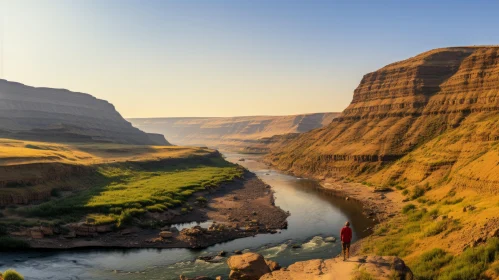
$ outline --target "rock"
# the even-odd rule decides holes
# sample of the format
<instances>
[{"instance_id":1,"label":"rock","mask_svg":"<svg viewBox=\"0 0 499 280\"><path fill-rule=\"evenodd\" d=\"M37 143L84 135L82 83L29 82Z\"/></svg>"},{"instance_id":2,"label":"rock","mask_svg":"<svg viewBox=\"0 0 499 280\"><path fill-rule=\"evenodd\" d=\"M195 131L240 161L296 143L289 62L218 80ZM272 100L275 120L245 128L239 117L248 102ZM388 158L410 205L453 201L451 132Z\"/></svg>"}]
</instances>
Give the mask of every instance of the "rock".
<instances>
[{"instance_id":1,"label":"rock","mask_svg":"<svg viewBox=\"0 0 499 280\"><path fill-rule=\"evenodd\" d=\"M225 251L221 251L218 253L218 257L219 256L223 257L227 255L227 252Z\"/></svg>"},{"instance_id":2,"label":"rock","mask_svg":"<svg viewBox=\"0 0 499 280\"><path fill-rule=\"evenodd\" d=\"M281 268L279 264L277 262L270 260L265 260L266 263L270 270L273 271L279 270Z\"/></svg>"},{"instance_id":3,"label":"rock","mask_svg":"<svg viewBox=\"0 0 499 280\"><path fill-rule=\"evenodd\" d=\"M31 229L30 232L30 237L34 239L40 239L44 238L44 236L43 232L39 229Z\"/></svg>"},{"instance_id":4,"label":"rock","mask_svg":"<svg viewBox=\"0 0 499 280\"><path fill-rule=\"evenodd\" d=\"M401 279L410 280L414 279L412 273L402 260L396 257L390 257L370 256L368 257L352 257L348 262L344 262L339 258L323 260L318 259L294 263L286 269L276 270L262 276L260 280L281 280L332 279L344 280L351 279L361 279L356 277L359 271L365 271L371 275L372 279ZM396 278L388 278L387 275L393 275L394 271L399 276Z\"/></svg>"},{"instance_id":5,"label":"rock","mask_svg":"<svg viewBox=\"0 0 499 280\"><path fill-rule=\"evenodd\" d=\"M239 250L235 250L233 253L236 255L241 255L242 253L243 252Z\"/></svg>"},{"instance_id":6,"label":"rock","mask_svg":"<svg viewBox=\"0 0 499 280\"><path fill-rule=\"evenodd\" d=\"M171 231L173 233L179 232L177 228L175 227L171 227L169 231Z\"/></svg>"},{"instance_id":7,"label":"rock","mask_svg":"<svg viewBox=\"0 0 499 280\"><path fill-rule=\"evenodd\" d=\"M336 238L334 237L326 237L325 239L324 237L324 242L331 243L336 242Z\"/></svg>"},{"instance_id":8,"label":"rock","mask_svg":"<svg viewBox=\"0 0 499 280\"><path fill-rule=\"evenodd\" d=\"M54 235L54 232L52 227L45 226L41 226L40 229L45 236L50 236Z\"/></svg>"},{"instance_id":9,"label":"rock","mask_svg":"<svg viewBox=\"0 0 499 280\"><path fill-rule=\"evenodd\" d=\"M109 224L107 225L100 225L96 226L96 232L101 233L105 233L114 231L113 230L113 226Z\"/></svg>"},{"instance_id":10,"label":"rock","mask_svg":"<svg viewBox=\"0 0 499 280\"><path fill-rule=\"evenodd\" d=\"M171 238L173 237L173 233L169 231L163 231L159 233L159 236L162 238Z\"/></svg>"},{"instance_id":11,"label":"rock","mask_svg":"<svg viewBox=\"0 0 499 280\"><path fill-rule=\"evenodd\" d=\"M180 275L180 280L212 280L214 279L206 276L198 276L194 278L189 278L183 275Z\"/></svg>"},{"instance_id":12,"label":"rock","mask_svg":"<svg viewBox=\"0 0 499 280\"><path fill-rule=\"evenodd\" d=\"M227 261L228 266L231 270L229 277L229 279L254 280L258 280L262 276L267 273L271 272L271 271L264 259L261 255L254 253L246 253L244 254L235 256L231 256Z\"/></svg>"},{"instance_id":13,"label":"rock","mask_svg":"<svg viewBox=\"0 0 499 280\"><path fill-rule=\"evenodd\" d=\"M350 197L345 197L345 201L346 199L348 202L349 198Z\"/></svg>"},{"instance_id":14,"label":"rock","mask_svg":"<svg viewBox=\"0 0 499 280\"><path fill-rule=\"evenodd\" d=\"M291 247L291 248L296 249L303 247L300 245L302 244L293 244Z\"/></svg>"}]
</instances>

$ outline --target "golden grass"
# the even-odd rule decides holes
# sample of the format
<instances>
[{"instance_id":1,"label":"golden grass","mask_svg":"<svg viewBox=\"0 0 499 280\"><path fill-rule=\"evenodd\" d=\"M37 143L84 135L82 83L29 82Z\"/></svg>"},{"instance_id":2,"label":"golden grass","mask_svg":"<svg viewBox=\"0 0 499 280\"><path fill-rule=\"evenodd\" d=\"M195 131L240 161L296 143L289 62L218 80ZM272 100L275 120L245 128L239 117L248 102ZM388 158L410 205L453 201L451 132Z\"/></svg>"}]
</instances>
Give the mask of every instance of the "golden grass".
<instances>
[{"instance_id":1,"label":"golden grass","mask_svg":"<svg viewBox=\"0 0 499 280\"><path fill-rule=\"evenodd\" d=\"M142 161L155 160L169 158L179 158L197 155L206 155L214 151L206 148L171 146L148 146L102 143L56 143L40 142L6 139L0 139L0 166L34 163L51 163L55 162L86 165L130 161Z\"/></svg>"}]
</instances>

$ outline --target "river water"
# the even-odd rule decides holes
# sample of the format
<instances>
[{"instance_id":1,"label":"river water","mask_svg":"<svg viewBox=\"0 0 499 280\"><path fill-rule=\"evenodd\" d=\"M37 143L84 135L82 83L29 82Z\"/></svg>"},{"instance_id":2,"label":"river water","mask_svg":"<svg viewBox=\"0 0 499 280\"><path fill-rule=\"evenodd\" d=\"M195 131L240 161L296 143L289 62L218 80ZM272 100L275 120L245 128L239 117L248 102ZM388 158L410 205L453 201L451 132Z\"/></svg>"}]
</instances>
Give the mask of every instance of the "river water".
<instances>
[{"instance_id":1,"label":"river water","mask_svg":"<svg viewBox=\"0 0 499 280\"><path fill-rule=\"evenodd\" d=\"M289 176L277 171L268 169L263 163L257 161L259 156L254 155L224 154L229 161L239 163L255 173L275 190L276 205L292 214L288 217L288 229L282 231L278 234L259 234L254 237L243 238L216 245L202 250L178 249L131 249L113 250L105 249L99 250L93 249L69 251L51 251L8 253L0 253L0 271L12 268L25 275L26 279L110 279L178 279L180 274L192 277L201 275L214 277L218 275L227 276L229 271L224 259L221 263L209 263L195 259L200 256L213 255L222 250L229 252L236 250L249 250L260 253L266 258L274 260L284 267L297 261L319 258L327 258L335 256L341 252L341 243L324 243L323 238L329 236L338 237L340 229L347 220L352 224L354 241L371 233L366 229L373 226L373 222L363 216L361 206L354 202L326 195L318 189L319 185L316 181ZM291 245L296 243L303 244L301 248L293 249ZM237 161L242 157L246 161ZM196 224L182 226L191 226Z\"/></svg>"}]
</instances>

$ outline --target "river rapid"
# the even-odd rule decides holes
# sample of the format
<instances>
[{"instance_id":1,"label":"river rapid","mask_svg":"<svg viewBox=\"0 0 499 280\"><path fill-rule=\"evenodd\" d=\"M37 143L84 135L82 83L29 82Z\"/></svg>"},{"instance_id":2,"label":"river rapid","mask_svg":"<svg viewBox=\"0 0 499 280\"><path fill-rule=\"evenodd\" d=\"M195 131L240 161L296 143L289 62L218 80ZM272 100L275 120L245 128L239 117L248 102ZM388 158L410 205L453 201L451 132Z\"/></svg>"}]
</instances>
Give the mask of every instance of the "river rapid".
<instances>
[{"instance_id":1,"label":"river rapid","mask_svg":"<svg viewBox=\"0 0 499 280\"><path fill-rule=\"evenodd\" d=\"M230 253L236 250L247 250L260 253L266 258L274 260L283 266L299 261L320 258L328 258L336 256L341 250L341 243L325 243L324 237L333 236L338 238L339 232L345 221L351 221L354 241L370 234L369 228L373 226L374 222L362 215L362 207L358 203L327 195L320 191L320 184L313 180L294 177L271 169L259 161L260 156L235 154L224 154L228 160L242 165L256 174L275 191L276 205L289 212L288 228L277 234L260 234L215 245L203 250L175 249L91 249L64 251L49 251L9 253L0 253L0 272L13 267L28 279L110 279L179 279L180 274L192 277L201 275L214 277L219 275L228 276L229 270L224 259L219 263L209 263L196 259L200 256L214 255L223 250ZM193 226L197 223L178 225L179 228ZM301 248L293 249L292 244L301 244ZM208 226L212 222L205 222L201 226ZM244 161L238 160L244 157Z\"/></svg>"}]
</instances>

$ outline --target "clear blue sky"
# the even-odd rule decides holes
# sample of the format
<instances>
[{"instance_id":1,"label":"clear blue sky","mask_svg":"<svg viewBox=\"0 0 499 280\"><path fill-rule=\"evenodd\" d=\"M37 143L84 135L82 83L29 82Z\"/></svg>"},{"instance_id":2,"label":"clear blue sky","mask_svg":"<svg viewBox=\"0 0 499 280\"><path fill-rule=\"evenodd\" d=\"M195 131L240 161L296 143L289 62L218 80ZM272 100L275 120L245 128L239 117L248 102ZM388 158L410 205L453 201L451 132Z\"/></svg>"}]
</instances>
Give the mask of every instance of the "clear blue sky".
<instances>
[{"instance_id":1,"label":"clear blue sky","mask_svg":"<svg viewBox=\"0 0 499 280\"><path fill-rule=\"evenodd\" d=\"M355 88L364 74L392 62L410 57L429 49L449 46L499 44L499 1L412 1L406 0L380 1L242 0L212 1L208 0L147 1L105 0L0 0L0 9L3 57L0 72L3 78L31 85L62 88L89 93L114 104L125 117L269 115L278 115L343 110L349 103Z\"/></svg>"}]
</instances>

